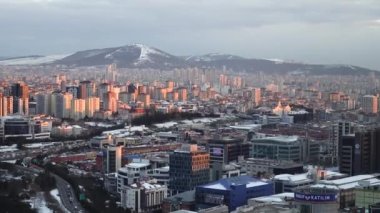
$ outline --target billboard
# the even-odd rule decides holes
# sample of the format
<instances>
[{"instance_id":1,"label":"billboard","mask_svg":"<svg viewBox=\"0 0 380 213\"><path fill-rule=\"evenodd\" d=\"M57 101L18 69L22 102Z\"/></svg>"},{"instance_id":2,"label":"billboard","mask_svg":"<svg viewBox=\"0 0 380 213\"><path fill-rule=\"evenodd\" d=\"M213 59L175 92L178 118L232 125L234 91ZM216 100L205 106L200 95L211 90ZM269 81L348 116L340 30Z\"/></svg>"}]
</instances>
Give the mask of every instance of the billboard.
<instances>
[{"instance_id":1,"label":"billboard","mask_svg":"<svg viewBox=\"0 0 380 213\"><path fill-rule=\"evenodd\" d=\"M337 194L307 194L295 192L294 196L295 200L299 201L316 202L329 202L336 201L337 199Z\"/></svg>"},{"instance_id":2,"label":"billboard","mask_svg":"<svg viewBox=\"0 0 380 213\"><path fill-rule=\"evenodd\" d=\"M214 156L222 156L223 154L223 148L215 147L213 148L211 148L211 155Z\"/></svg>"}]
</instances>

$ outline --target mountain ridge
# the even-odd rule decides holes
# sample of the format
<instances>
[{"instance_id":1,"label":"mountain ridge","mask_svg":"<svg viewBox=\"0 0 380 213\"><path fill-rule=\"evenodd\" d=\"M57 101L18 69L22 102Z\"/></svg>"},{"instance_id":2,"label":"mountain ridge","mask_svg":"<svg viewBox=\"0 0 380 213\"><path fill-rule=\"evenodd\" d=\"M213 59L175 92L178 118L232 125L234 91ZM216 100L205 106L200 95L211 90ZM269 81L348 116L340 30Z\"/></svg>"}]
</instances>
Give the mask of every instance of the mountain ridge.
<instances>
[{"instance_id":1,"label":"mountain ridge","mask_svg":"<svg viewBox=\"0 0 380 213\"><path fill-rule=\"evenodd\" d=\"M377 71L357 66L343 65L307 64L298 62L279 60L281 59L261 59L247 58L235 55L220 53L210 53L202 55L184 56L176 56L154 47L150 47L142 44L134 44L115 47L92 49L79 51L69 55L42 56L38 55L19 57L12 57L12 59L0 59L0 65L17 65L17 63L26 65L28 61L32 65L36 65L40 64L47 65L61 65L69 67L92 66L100 66L115 63L122 68L151 68L155 69L168 70L176 68L187 68L191 67L227 69L239 72L258 72L260 71L268 73L288 73L325 74L366 74ZM34 58L39 61L32 64Z\"/></svg>"}]
</instances>

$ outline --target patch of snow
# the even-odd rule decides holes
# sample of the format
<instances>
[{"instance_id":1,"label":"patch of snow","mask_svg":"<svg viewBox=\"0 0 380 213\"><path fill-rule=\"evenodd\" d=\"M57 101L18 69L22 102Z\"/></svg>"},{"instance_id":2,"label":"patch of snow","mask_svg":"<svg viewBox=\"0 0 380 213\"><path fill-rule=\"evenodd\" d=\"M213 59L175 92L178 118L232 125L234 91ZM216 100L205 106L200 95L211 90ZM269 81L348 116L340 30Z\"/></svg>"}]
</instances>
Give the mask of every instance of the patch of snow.
<instances>
[{"instance_id":1,"label":"patch of snow","mask_svg":"<svg viewBox=\"0 0 380 213\"><path fill-rule=\"evenodd\" d=\"M62 210L65 210L63 211L67 213L71 212L67 210L64 206L58 194L59 194L58 189L54 189L50 191L50 195L58 202Z\"/></svg>"},{"instance_id":2,"label":"patch of snow","mask_svg":"<svg viewBox=\"0 0 380 213\"><path fill-rule=\"evenodd\" d=\"M1 60L0 63L0 65L35 65L47 63L51 63L64 58L70 55L71 54L65 54L61 55L54 55L35 57L29 57L17 58Z\"/></svg>"},{"instance_id":3,"label":"patch of snow","mask_svg":"<svg viewBox=\"0 0 380 213\"><path fill-rule=\"evenodd\" d=\"M0 152L11 152L18 151L17 146L16 144L12 144L14 145L6 146L0 146Z\"/></svg>"},{"instance_id":4,"label":"patch of snow","mask_svg":"<svg viewBox=\"0 0 380 213\"><path fill-rule=\"evenodd\" d=\"M87 58L95 56L106 52L107 51L109 50L105 49L98 49L96 50L92 50L87 52L82 56L86 58Z\"/></svg>"},{"instance_id":5,"label":"patch of snow","mask_svg":"<svg viewBox=\"0 0 380 213\"><path fill-rule=\"evenodd\" d=\"M116 50L104 56L106 57L103 58L108 59L113 59L114 58L114 54L116 53L123 52L125 48L126 47L123 47L119 48Z\"/></svg>"},{"instance_id":6,"label":"patch of snow","mask_svg":"<svg viewBox=\"0 0 380 213\"><path fill-rule=\"evenodd\" d=\"M274 62L276 63L274 64L281 64L285 63L285 60L281 59L278 59L275 58L271 59L264 59L267 60Z\"/></svg>"},{"instance_id":7,"label":"patch of snow","mask_svg":"<svg viewBox=\"0 0 380 213\"><path fill-rule=\"evenodd\" d=\"M7 160L5 161L1 161L5 163L15 164L17 160Z\"/></svg>"},{"instance_id":8,"label":"patch of snow","mask_svg":"<svg viewBox=\"0 0 380 213\"><path fill-rule=\"evenodd\" d=\"M54 211L47 207L47 204L45 199L43 195L43 192L38 192L36 196L37 197L33 197L29 200L25 200L23 201L30 204L32 209L36 209L38 213L51 213Z\"/></svg>"},{"instance_id":9,"label":"patch of snow","mask_svg":"<svg viewBox=\"0 0 380 213\"><path fill-rule=\"evenodd\" d=\"M154 54L169 58L169 55L163 53L153 48L151 48L145 45L139 44L135 44L133 45L139 48L140 48L140 55L135 64L136 65L146 62L152 61L149 55Z\"/></svg>"},{"instance_id":10,"label":"patch of snow","mask_svg":"<svg viewBox=\"0 0 380 213\"><path fill-rule=\"evenodd\" d=\"M158 128L169 128L174 126L178 124L177 122L166 122L164 123L154 124L154 126L156 126Z\"/></svg>"}]
</instances>

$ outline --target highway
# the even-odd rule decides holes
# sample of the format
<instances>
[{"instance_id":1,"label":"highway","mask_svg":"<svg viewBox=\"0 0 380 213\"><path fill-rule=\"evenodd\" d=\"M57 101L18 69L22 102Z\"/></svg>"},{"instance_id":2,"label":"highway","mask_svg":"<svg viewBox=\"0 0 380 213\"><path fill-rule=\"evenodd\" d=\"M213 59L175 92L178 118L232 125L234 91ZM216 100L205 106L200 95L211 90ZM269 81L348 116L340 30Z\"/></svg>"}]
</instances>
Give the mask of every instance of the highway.
<instances>
[{"instance_id":1,"label":"highway","mask_svg":"<svg viewBox=\"0 0 380 213\"><path fill-rule=\"evenodd\" d=\"M85 146L88 146L88 142L83 140L77 140L77 141L55 142L50 146L44 147L38 148L40 147L34 148L26 148L22 150L20 150L9 152L0 152L0 161L14 160L21 159L25 157L35 157L40 154L49 154L58 153L64 150L68 150Z\"/></svg>"},{"instance_id":2,"label":"highway","mask_svg":"<svg viewBox=\"0 0 380 213\"><path fill-rule=\"evenodd\" d=\"M63 204L67 210L73 213L76 213L85 212L85 211L79 202L76 197L73 189L69 183L60 177L52 173L49 174L53 175L56 181L56 185L58 190L59 196ZM22 171L31 175L36 174L43 172L43 169L36 166L34 167L36 168L29 168L17 165L14 166L18 169Z\"/></svg>"},{"instance_id":3,"label":"highway","mask_svg":"<svg viewBox=\"0 0 380 213\"><path fill-rule=\"evenodd\" d=\"M63 204L67 210L73 213L85 212L85 211L80 204L76 197L73 189L67 181L58 176L53 174L56 180L56 183L60 198Z\"/></svg>"}]
</instances>

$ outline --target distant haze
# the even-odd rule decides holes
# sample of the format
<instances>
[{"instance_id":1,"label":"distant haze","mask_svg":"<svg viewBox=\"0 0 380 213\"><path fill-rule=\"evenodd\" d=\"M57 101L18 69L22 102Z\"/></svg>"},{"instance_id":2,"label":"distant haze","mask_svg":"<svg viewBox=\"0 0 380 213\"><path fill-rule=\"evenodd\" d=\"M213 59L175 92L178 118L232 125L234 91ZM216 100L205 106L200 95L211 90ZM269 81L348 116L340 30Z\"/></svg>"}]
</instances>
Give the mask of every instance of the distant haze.
<instances>
[{"instance_id":1,"label":"distant haze","mask_svg":"<svg viewBox=\"0 0 380 213\"><path fill-rule=\"evenodd\" d=\"M0 0L0 56L15 56L35 54L47 55L52 54L72 53L79 50L118 46L134 43L141 43L156 47L177 55L196 55L213 52L227 53L252 58L275 58L300 61L310 63L351 64L380 70L380 0L218 0Z\"/></svg>"}]
</instances>

